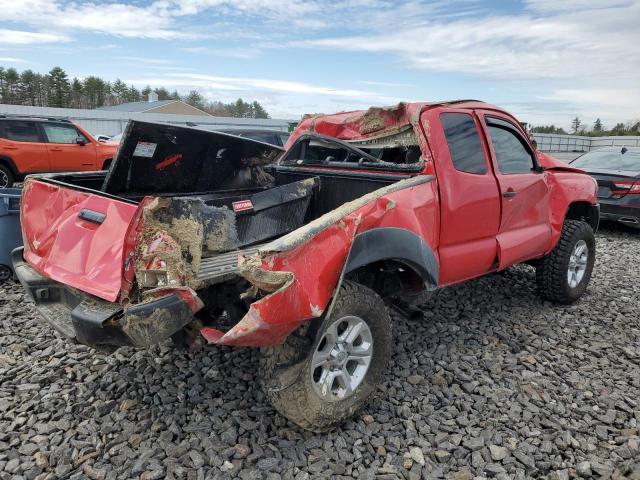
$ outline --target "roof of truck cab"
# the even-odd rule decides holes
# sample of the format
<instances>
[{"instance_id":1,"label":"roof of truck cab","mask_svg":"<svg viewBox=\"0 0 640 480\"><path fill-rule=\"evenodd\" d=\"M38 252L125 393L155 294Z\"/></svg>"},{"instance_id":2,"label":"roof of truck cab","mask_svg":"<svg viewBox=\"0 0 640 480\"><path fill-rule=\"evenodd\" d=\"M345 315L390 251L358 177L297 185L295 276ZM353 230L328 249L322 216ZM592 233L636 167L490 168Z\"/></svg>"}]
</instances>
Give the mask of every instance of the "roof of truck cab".
<instances>
[{"instance_id":1,"label":"roof of truck cab","mask_svg":"<svg viewBox=\"0 0 640 480\"><path fill-rule=\"evenodd\" d=\"M305 115L292 134L286 146L287 149L298 137L304 133L312 132L344 140L352 140L389 135L417 123L420 113L426 108L441 106L449 106L462 109L484 109L505 112L501 108L476 100L465 99L435 102L402 102L392 106L380 107L372 107L366 110L358 110L328 114L313 114Z\"/></svg>"}]
</instances>

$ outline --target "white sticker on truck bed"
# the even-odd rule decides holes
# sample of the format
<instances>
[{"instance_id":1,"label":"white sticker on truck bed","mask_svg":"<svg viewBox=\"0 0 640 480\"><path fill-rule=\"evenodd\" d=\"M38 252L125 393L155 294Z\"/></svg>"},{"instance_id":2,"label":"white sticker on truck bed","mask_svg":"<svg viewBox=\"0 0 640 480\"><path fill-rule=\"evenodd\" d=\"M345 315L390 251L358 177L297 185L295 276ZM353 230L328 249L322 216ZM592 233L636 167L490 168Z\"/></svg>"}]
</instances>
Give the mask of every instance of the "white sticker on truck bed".
<instances>
[{"instance_id":1,"label":"white sticker on truck bed","mask_svg":"<svg viewBox=\"0 0 640 480\"><path fill-rule=\"evenodd\" d=\"M138 142L134 151L133 154L134 157L139 157L152 158L154 154L157 144L149 142Z\"/></svg>"}]
</instances>

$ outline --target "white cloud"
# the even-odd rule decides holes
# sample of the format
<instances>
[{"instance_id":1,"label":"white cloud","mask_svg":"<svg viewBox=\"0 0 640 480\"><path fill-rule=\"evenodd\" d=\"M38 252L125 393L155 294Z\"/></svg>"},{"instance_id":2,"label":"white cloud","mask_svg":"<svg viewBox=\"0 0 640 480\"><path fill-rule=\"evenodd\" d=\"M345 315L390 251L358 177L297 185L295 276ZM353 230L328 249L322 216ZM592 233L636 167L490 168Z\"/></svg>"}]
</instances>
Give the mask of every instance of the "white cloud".
<instances>
[{"instance_id":1,"label":"white cloud","mask_svg":"<svg viewBox=\"0 0 640 480\"><path fill-rule=\"evenodd\" d=\"M244 77L230 77L209 75L165 72L162 76L144 76L124 79L127 84L159 86L175 89L184 94L195 88L208 99L229 102L241 97L247 100L257 100L266 107L272 116L284 118L298 118L303 112L329 112L355 108L364 108L377 103L389 104L399 102L399 98L384 96L371 91L338 88L308 83L285 80Z\"/></svg>"},{"instance_id":2,"label":"white cloud","mask_svg":"<svg viewBox=\"0 0 640 480\"><path fill-rule=\"evenodd\" d=\"M0 29L0 44L27 45L70 41L70 38L65 35L47 33L23 31L6 29ZM2 14L0 12L0 19Z\"/></svg>"},{"instance_id":3,"label":"white cloud","mask_svg":"<svg viewBox=\"0 0 640 480\"><path fill-rule=\"evenodd\" d=\"M66 4L58 0L0 0L0 20L24 23L35 26L45 26L65 31L71 30L104 33L116 36L163 39L190 39L205 38L205 35L194 32L185 32L172 29L172 19L175 15L170 12L174 7L171 2L159 1L146 6L138 6L134 4L117 3L67 2Z\"/></svg>"},{"instance_id":4,"label":"white cloud","mask_svg":"<svg viewBox=\"0 0 640 480\"><path fill-rule=\"evenodd\" d=\"M316 95L357 98L384 98L375 93L361 90L335 88L294 81L270 79L216 76L201 74L179 73L168 73L159 78L147 77L129 79L125 82L137 85L165 85L175 87L196 87L212 89L240 91L256 90L261 91L294 94Z\"/></svg>"},{"instance_id":5,"label":"white cloud","mask_svg":"<svg viewBox=\"0 0 640 480\"><path fill-rule=\"evenodd\" d=\"M30 63L23 59L12 57L0 57L0 62L2 63L21 64Z\"/></svg>"}]
</instances>

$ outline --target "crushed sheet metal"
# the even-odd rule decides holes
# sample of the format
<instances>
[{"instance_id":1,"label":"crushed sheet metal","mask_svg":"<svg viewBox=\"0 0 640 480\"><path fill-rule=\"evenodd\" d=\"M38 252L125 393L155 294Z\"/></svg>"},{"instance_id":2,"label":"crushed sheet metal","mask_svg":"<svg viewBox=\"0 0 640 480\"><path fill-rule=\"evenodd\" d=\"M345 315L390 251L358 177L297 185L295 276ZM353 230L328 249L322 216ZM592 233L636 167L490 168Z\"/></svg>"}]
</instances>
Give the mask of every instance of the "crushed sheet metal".
<instances>
[{"instance_id":1,"label":"crushed sheet metal","mask_svg":"<svg viewBox=\"0 0 640 480\"><path fill-rule=\"evenodd\" d=\"M264 346L281 344L291 332L310 319L322 316L334 294L355 235L359 232L378 227L401 225L419 235L433 248L437 241L435 234L439 222L435 202L437 186L427 178L404 189L394 191L378 197L314 233L313 241L303 241L287 250L278 252L264 251L243 259L244 266L241 272L250 282L260 279L269 279L261 285L267 295L251 304L249 311L242 320L226 334L211 328L202 329L202 333L210 343L240 346Z\"/></svg>"},{"instance_id":2,"label":"crushed sheet metal","mask_svg":"<svg viewBox=\"0 0 640 480\"><path fill-rule=\"evenodd\" d=\"M300 228L264 246L260 249L260 253L279 252L290 250L307 241L315 235L330 225L340 221L344 217L373 201L381 197L394 192L433 181L434 177L429 175L419 175L399 181L376 190L343 205L329 212Z\"/></svg>"}]
</instances>

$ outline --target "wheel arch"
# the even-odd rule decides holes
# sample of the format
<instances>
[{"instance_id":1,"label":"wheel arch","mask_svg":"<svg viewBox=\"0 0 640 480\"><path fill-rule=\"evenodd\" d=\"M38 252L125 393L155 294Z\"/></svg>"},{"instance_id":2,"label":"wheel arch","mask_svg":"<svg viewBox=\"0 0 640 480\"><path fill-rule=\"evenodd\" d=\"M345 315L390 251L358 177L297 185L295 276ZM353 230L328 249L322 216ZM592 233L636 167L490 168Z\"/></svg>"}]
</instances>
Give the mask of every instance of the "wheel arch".
<instances>
[{"instance_id":1,"label":"wheel arch","mask_svg":"<svg viewBox=\"0 0 640 480\"><path fill-rule=\"evenodd\" d=\"M595 232L598 228L600 216L599 210L599 206L586 201L576 201L571 203L570 203L565 214L565 220L576 220L583 221L589 224Z\"/></svg>"},{"instance_id":2,"label":"wheel arch","mask_svg":"<svg viewBox=\"0 0 640 480\"><path fill-rule=\"evenodd\" d=\"M102 170L108 170L110 167L113 161L113 158L107 158L102 161L101 171Z\"/></svg>"},{"instance_id":3,"label":"wheel arch","mask_svg":"<svg viewBox=\"0 0 640 480\"><path fill-rule=\"evenodd\" d=\"M345 264L343 277L363 268L383 262L389 262L407 268L421 280L426 290L435 290L438 285L439 266L434 253L428 244L418 235L410 230L394 227L381 227L368 230L355 236L354 240Z\"/></svg>"},{"instance_id":4,"label":"wheel arch","mask_svg":"<svg viewBox=\"0 0 640 480\"><path fill-rule=\"evenodd\" d=\"M11 172L17 180L21 175L14 162L10 157L4 155L0 155L0 165L3 165L8 167L11 171Z\"/></svg>"}]
</instances>

